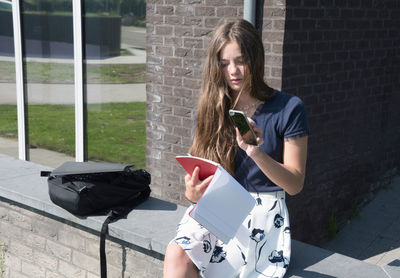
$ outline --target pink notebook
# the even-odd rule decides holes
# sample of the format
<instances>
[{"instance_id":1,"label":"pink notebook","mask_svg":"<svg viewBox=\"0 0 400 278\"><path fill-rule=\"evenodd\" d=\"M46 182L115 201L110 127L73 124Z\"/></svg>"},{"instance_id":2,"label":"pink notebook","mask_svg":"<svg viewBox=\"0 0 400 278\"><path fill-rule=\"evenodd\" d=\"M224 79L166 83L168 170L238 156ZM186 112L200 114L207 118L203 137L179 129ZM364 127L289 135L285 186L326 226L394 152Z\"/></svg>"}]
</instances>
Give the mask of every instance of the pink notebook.
<instances>
[{"instance_id":1,"label":"pink notebook","mask_svg":"<svg viewBox=\"0 0 400 278\"><path fill-rule=\"evenodd\" d=\"M199 177L200 181L205 179L209 176L214 174L217 169L219 165L218 163L205 159L197 157L191 156L177 156L176 159L185 170L185 171L191 175L192 175L193 172L195 167L197 166L200 168Z\"/></svg>"}]
</instances>

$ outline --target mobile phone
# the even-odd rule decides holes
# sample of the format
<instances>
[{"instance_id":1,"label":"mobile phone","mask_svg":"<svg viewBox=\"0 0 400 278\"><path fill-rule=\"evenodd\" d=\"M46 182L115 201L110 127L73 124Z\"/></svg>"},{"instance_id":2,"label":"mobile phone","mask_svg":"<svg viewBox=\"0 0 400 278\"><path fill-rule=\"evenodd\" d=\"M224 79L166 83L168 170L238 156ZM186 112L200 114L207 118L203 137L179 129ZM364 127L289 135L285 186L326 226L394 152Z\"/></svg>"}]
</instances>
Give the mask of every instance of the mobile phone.
<instances>
[{"instance_id":1,"label":"mobile phone","mask_svg":"<svg viewBox=\"0 0 400 278\"><path fill-rule=\"evenodd\" d=\"M229 115L230 115L236 127L238 128L239 132L243 138L243 139L247 144L254 145L258 145L257 142L257 137L252 127L251 126L249 121L247 117L244 112L230 109L229 111Z\"/></svg>"}]
</instances>

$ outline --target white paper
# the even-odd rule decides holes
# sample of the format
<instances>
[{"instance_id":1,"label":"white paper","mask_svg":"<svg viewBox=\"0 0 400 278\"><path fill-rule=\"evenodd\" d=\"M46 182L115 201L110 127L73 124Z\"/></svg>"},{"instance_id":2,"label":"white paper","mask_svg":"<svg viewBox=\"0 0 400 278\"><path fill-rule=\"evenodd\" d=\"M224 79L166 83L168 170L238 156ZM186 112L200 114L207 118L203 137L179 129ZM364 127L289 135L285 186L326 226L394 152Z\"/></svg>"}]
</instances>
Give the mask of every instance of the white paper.
<instances>
[{"instance_id":1,"label":"white paper","mask_svg":"<svg viewBox=\"0 0 400 278\"><path fill-rule=\"evenodd\" d=\"M238 229L254 207L256 202L249 192L245 189L223 168L219 166L212 181L200 200L190 213L192 217L222 241L226 243L235 236Z\"/></svg>"}]
</instances>

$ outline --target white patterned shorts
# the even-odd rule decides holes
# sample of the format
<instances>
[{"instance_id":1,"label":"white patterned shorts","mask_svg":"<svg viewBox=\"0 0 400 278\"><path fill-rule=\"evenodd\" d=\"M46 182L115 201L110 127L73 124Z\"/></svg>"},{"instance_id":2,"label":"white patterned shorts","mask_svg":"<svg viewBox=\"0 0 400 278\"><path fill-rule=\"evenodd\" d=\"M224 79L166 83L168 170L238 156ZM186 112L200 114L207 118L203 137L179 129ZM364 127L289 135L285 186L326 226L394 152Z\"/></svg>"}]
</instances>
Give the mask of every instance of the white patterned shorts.
<instances>
[{"instance_id":1,"label":"white patterned shorts","mask_svg":"<svg viewBox=\"0 0 400 278\"><path fill-rule=\"evenodd\" d=\"M173 241L183 248L200 271L200 276L208 278L217 278L222 277L226 278L235 277L245 278L260 277L283 277L289 264L291 249L291 241L288 210L285 201L285 194L283 190L275 192L251 193L253 197L257 200L257 204L239 229L234 239L225 244L219 240L193 219L188 214L192 208L190 205L179 224L177 230L177 234Z\"/></svg>"}]
</instances>

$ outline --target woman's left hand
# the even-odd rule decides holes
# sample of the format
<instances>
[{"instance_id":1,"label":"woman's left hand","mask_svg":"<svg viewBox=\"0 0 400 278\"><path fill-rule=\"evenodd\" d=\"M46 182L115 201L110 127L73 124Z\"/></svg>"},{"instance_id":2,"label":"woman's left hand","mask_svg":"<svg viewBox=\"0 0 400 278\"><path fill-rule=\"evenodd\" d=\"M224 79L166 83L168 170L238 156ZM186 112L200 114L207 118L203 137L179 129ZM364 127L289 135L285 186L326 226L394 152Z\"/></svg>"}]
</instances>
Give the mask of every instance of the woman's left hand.
<instances>
[{"instance_id":1,"label":"woman's left hand","mask_svg":"<svg viewBox=\"0 0 400 278\"><path fill-rule=\"evenodd\" d=\"M245 151L247 155L251 157L260 150L258 146L261 145L264 143L263 139L260 137L262 133L262 130L256 126L254 122L252 121L251 120L250 124L253 129L254 133L255 132L257 139L258 147L257 145L251 145L246 143L243 138L239 132L238 128L234 128L236 129L236 139L238 143L239 147Z\"/></svg>"}]
</instances>

